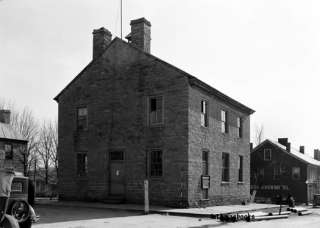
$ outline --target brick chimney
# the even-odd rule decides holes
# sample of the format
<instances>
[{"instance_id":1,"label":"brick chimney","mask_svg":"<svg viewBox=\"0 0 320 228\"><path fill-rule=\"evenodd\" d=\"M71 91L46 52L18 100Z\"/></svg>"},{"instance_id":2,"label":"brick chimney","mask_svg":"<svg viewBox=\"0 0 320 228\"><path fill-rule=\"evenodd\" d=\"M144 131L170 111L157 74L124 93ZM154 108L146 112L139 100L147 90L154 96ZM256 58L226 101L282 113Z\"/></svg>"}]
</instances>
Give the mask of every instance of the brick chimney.
<instances>
[{"instance_id":1,"label":"brick chimney","mask_svg":"<svg viewBox=\"0 0 320 228\"><path fill-rule=\"evenodd\" d=\"M144 18L138 18L140 19L131 20L131 33L126 37L130 43L145 52L150 53L151 37L151 23L147 20Z\"/></svg>"},{"instance_id":2,"label":"brick chimney","mask_svg":"<svg viewBox=\"0 0 320 228\"><path fill-rule=\"evenodd\" d=\"M300 146L299 148L299 152L303 154L305 153L305 147L304 146Z\"/></svg>"},{"instance_id":3,"label":"brick chimney","mask_svg":"<svg viewBox=\"0 0 320 228\"><path fill-rule=\"evenodd\" d=\"M109 44L110 44L112 39L112 35L111 32L103 27L99 28L101 29L97 29L93 30L93 59L95 59L101 55L106 49Z\"/></svg>"},{"instance_id":4,"label":"brick chimney","mask_svg":"<svg viewBox=\"0 0 320 228\"><path fill-rule=\"evenodd\" d=\"M314 149L314 159L320 161L320 150L318 149Z\"/></svg>"},{"instance_id":5,"label":"brick chimney","mask_svg":"<svg viewBox=\"0 0 320 228\"><path fill-rule=\"evenodd\" d=\"M0 121L1 123L10 124L10 117L11 113L10 110L0 110Z\"/></svg>"},{"instance_id":6,"label":"brick chimney","mask_svg":"<svg viewBox=\"0 0 320 228\"><path fill-rule=\"evenodd\" d=\"M291 150L291 143L288 142L288 138L278 138L278 143L279 143L284 146L286 147L286 151L290 152Z\"/></svg>"}]
</instances>

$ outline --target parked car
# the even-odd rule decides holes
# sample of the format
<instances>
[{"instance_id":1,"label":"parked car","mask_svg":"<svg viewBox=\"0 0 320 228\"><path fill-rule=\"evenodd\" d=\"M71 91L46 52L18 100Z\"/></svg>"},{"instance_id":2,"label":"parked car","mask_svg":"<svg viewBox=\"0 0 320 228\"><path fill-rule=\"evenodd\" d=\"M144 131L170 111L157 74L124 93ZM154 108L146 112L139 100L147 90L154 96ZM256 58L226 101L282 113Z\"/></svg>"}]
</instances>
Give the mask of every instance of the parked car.
<instances>
[{"instance_id":1,"label":"parked car","mask_svg":"<svg viewBox=\"0 0 320 228\"><path fill-rule=\"evenodd\" d=\"M0 169L0 228L19 228L19 225L16 219L12 216L7 214L8 204L11 186L12 180L14 176L14 172L12 170L4 169Z\"/></svg>"},{"instance_id":2,"label":"parked car","mask_svg":"<svg viewBox=\"0 0 320 228\"><path fill-rule=\"evenodd\" d=\"M11 193L9 198L2 197L2 209L7 212L5 216L12 220L12 216L18 223L20 228L30 228L33 222L37 221L37 217L33 208L29 203L30 199L29 194L29 178L24 176L20 173L14 172L14 176L11 185ZM30 193L30 194L34 194L34 192ZM9 225L8 227L12 228ZM0 169L0 173L2 172ZM2 184L0 181L0 185ZM1 185L0 188L1 190ZM1 212L1 207L0 209ZM0 205L1 206L1 202ZM1 224L0 227L1 228Z\"/></svg>"},{"instance_id":3,"label":"parked car","mask_svg":"<svg viewBox=\"0 0 320 228\"><path fill-rule=\"evenodd\" d=\"M11 187L11 193L8 204L7 213L11 215L18 221L20 228L30 228L32 225L32 223L37 221L37 218L35 212L33 208L30 204L30 199L32 199L34 195L34 192L30 192L30 187L29 178L24 176L20 173L15 173L15 177L13 179ZM33 194L31 198L29 194Z\"/></svg>"}]
</instances>

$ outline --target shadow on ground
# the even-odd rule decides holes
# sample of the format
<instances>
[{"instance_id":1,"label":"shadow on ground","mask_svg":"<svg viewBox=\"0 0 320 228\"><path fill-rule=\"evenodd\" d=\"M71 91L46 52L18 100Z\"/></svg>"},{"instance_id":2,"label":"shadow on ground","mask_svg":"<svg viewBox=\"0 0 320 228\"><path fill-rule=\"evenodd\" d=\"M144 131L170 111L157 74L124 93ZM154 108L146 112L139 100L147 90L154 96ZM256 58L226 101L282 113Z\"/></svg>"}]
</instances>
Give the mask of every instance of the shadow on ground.
<instances>
[{"instance_id":1,"label":"shadow on ground","mask_svg":"<svg viewBox=\"0 0 320 228\"><path fill-rule=\"evenodd\" d=\"M35 208L36 214L40 216L40 221L36 224L44 224L61 222L76 221L82 220L99 219L107 218L124 217L142 215L142 212L136 212L119 210L107 209L84 208L76 207L69 207L41 205L36 205Z\"/></svg>"}]
</instances>

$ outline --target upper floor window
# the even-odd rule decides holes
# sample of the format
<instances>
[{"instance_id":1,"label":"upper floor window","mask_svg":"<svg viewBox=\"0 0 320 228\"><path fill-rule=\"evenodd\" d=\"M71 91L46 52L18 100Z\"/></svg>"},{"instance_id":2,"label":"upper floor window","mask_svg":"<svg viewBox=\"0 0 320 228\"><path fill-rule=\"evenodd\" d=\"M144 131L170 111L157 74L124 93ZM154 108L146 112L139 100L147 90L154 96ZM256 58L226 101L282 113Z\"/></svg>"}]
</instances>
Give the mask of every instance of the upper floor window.
<instances>
[{"instance_id":1,"label":"upper floor window","mask_svg":"<svg viewBox=\"0 0 320 228\"><path fill-rule=\"evenodd\" d=\"M203 100L201 102L201 126L207 127L208 125L208 115L207 110L208 106L207 101Z\"/></svg>"},{"instance_id":2,"label":"upper floor window","mask_svg":"<svg viewBox=\"0 0 320 228\"><path fill-rule=\"evenodd\" d=\"M5 160L12 160L13 158L13 148L11 144L5 144Z\"/></svg>"},{"instance_id":3,"label":"upper floor window","mask_svg":"<svg viewBox=\"0 0 320 228\"><path fill-rule=\"evenodd\" d=\"M276 166L275 165L273 172L273 178L274 180L278 180L280 177L280 167Z\"/></svg>"},{"instance_id":4,"label":"upper floor window","mask_svg":"<svg viewBox=\"0 0 320 228\"><path fill-rule=\"evenodd\" d=\"M243 182L243 156L241 155L239 155L238 160L238 182Z\"/></svg>"},{"instance_id":5,"label":"upper floor window","mask_svg":"<svg viewBox=\"0 0 320 228\"><path fill-rule=\"evenodd\" d=\"M223 110L221 110L221 132L224 133L228 133L228 119L227 112Z\"/></svg>"},{"instance_id":6,"label":"upper floor window","mask_svg":"<svg viewBox=\"0 0 320 228\"><path fill-rule=\"evenodd\" d=\"M271 149L264 149L264 161L271 161L272 153L271 154Z\"/></svg>"},{"instance_id":7,"label":"upper floor window","mask_svg":"<svg viewBox=\"0 0 320 228\"><path fill-rule=\"evenodd\" d=\"M150 161L150 176L153 177L161 177L162 175L162 150L156 149L155 150L151 150Z\"/></svg>"},{"instance_id":8,"label":"upper floor window","mask_svg":"<svg viewBox=\"0 0 320 228\"><path fill-rule=\"evenodd\" d=\"M87 176L88 169L88 165L87 154L85 153L77 153L77 172L78 176Z\"/></svg>"},{"instance_id":9,"label":"upper floor window","mask_svg":"<svg viewBox=\"0 0 320 228\"><path fill-rule=\"evenodd\" d=\"M237 136L240 138L242 138L242 133L243 129L242 118L238 117L237 117Z\"/></svg>"},{"instance_id":10,"label":"upper floor window","mask_svg":"<svg viewBox=\"0 0 320 228\"><path fill-rule=\"evenodd\" d=\"M86 130L88 127L88 112L87 107L82 107L77 109L77 129L82 130Z\"/></svg>"},{"instance_id":11,"label":"upper floor window","mask_svg":"<svg viewBox=\"0 0 320 228\"><path fill-rule=\"evenodd\" d=\"M150 97L149 100L149 123L152 124L159 124L163 123L163 98L162 96L158 96L156 97Z\"/></svg>"},{"instance_id":12,"label":"upper floor window","mask_svg":"<svg viewBox=\"0 0 320 228\"><path fill-rule=\"evenodd\" d=\"M301 173L300 172L300 167L292 167L292 179L297 180L301 179L300 178Z\"/></svg>"},{"instance_id":13,"label":"upper floor window","mask_svg":"<svg viewBox=\"0 0 320 228\"><path fill-rule=\"evenodd\" d=\"M229 170L230 166L229 155L228 153L222 153L222 181L225 182L229 182Z\"/></svg>"}]
</instances>

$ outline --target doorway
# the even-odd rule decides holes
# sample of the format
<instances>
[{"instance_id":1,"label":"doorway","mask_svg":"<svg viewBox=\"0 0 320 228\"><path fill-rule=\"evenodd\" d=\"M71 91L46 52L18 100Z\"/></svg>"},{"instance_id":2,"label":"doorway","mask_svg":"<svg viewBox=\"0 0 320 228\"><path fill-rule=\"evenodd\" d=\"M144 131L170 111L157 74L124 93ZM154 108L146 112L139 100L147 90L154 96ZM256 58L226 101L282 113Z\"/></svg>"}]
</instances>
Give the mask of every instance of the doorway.
<instances>
[{"instance_id":1,"label":"doorway","mask_svg":"<svg viewBox=\"0 0 320 228\"><path fill-rule=\"evenodd\" d=\"M124 152L122 151L113 151L109 153L110 171L110 195L119 196L123 196L125 193L125 171L124 156Z\"/></svg>"}]
</instances>

